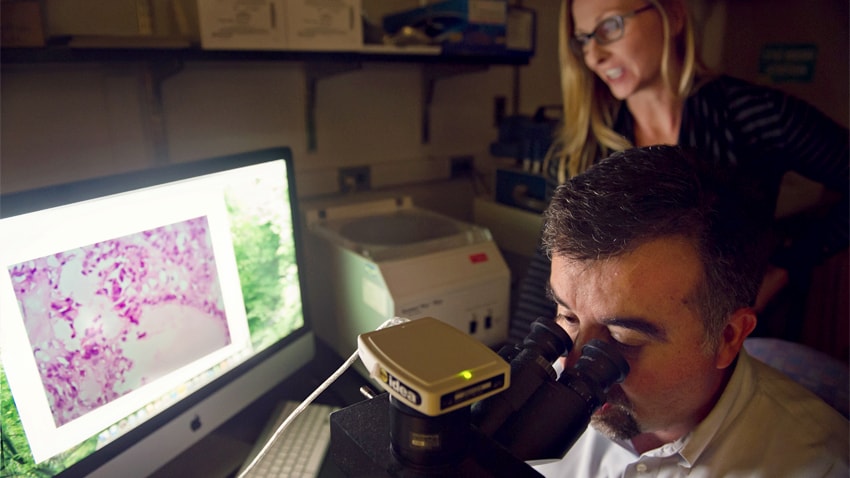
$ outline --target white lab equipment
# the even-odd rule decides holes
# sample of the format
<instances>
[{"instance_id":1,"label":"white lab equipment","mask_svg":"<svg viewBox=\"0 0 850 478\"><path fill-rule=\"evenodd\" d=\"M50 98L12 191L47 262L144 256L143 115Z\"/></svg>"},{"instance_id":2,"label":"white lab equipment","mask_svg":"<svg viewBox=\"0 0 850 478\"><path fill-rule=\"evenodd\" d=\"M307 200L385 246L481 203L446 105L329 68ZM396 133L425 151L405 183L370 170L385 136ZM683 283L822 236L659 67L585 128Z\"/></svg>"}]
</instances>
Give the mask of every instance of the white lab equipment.
<instances>
[{"instance_id":1,"label":"white lab equipment","mask_svg":"<svg viewBox=\"0 0 850 478\"><path fill-rule=\"evenodd\" d=\"M316 334L344 358L356 350L358 335L375 329L390 317L397 316L412 319L428 316L435 317L469 334L488 346L496 347L508 339L510 272L488 229L414 206L410 197L401 197L309 210L306 217L310 246L314 252L309 264L319 281L311 281L312 317Z\"/></svg>"}]
</instances>

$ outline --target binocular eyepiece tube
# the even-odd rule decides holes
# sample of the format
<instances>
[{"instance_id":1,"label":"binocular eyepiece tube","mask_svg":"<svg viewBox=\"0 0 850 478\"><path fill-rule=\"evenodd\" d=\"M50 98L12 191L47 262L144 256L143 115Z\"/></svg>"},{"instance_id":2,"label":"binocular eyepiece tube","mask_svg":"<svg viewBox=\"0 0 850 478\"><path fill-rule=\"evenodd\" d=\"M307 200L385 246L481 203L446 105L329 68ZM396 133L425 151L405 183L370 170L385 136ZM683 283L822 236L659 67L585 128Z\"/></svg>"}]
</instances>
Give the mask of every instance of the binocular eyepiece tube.
<instances>
[{"instance_id":1,"label":"binocular eyepiece tube","mask_svg":"<svg viewBox=\"0 0 850 478\"><path fill-rule=\"evenodd\" d=\"M586 428L594 411L606 402L606 394L611 385L623 381L629 371L628 364L615 347L606 342L594 339L583 346L581 355L574 367L565 369L558 378L552 364L558 357L571 351L573 343L568 334L551 319L541 317L534 321L530 332L521 345L505 347L498 354L511 365L511 386L507 390L472 405L472 423L485 435L491 437L520 459L529 460L562 457Z\"/></svg>"}]
</instances>

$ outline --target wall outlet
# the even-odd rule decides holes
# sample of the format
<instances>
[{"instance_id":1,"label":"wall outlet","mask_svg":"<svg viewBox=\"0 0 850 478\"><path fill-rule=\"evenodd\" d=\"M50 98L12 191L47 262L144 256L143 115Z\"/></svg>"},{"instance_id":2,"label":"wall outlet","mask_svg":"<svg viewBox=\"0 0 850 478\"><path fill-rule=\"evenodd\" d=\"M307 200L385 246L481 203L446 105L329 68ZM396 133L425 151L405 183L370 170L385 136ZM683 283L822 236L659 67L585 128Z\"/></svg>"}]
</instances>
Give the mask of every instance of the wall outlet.
<instances>
[{"instance_id":1,"label":"wall outlet","mask_svg":"<svg viewBox=\"0 0 850 478\"><path fill-rule=\"evenodd\" d=\"M365 191L370 189L370 166L360 166L356 167L345 167L339 169L338 179L340 192L345 193L357 191Z\"/></svg>"}]
</instances>

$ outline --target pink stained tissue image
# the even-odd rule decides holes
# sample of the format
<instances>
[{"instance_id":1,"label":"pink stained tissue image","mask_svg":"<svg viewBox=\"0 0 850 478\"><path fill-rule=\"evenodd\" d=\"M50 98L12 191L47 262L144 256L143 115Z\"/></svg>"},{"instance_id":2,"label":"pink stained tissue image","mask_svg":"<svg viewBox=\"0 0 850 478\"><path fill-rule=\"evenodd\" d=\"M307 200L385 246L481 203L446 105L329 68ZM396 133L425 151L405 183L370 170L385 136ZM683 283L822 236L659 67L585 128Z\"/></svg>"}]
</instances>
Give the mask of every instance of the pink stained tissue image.
<instances>
[{"instance_id":1,"label":"pink stained tissue image","mask_svg":"<svg viewBox=\"0 0 850 478\"><path fill-rule=\"evenodd\" d=\"M11 266L9 270L27 334L56 425L60 426L231 343L206 216L181 222L30 260Z\"/></svg>"}]
</instances>

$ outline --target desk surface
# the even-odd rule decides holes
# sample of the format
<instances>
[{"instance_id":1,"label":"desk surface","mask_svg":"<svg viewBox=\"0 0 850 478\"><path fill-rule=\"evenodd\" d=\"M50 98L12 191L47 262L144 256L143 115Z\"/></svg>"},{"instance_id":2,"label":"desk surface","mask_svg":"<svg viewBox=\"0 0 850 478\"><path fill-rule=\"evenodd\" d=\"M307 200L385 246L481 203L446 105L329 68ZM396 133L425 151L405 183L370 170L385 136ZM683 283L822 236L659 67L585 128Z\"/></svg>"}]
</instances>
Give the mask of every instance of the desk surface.
<instances>
[{"instance_id":1,"label":"desk surface","mask_svg":"<svg viewBox=\"0 0 850 478\"><path fill-rule=\"evenodd\" d=\"M302 400L316 389L341 366L344 361L324 343L317 339L316 356L310 364L297 372L215 430L206 437L154 473L150 478L161 478L177 476L196 476L228 478L233 476L247 458L264 427L273 414L276 404L283 400ZM358 390L369 382L353 368L349 368L330 387L317 397L316 402L344 407L365 399ZM326 459L320 473L321 478L335 478L344 476L331 461Z\"/></svg>"}]
</instances>

